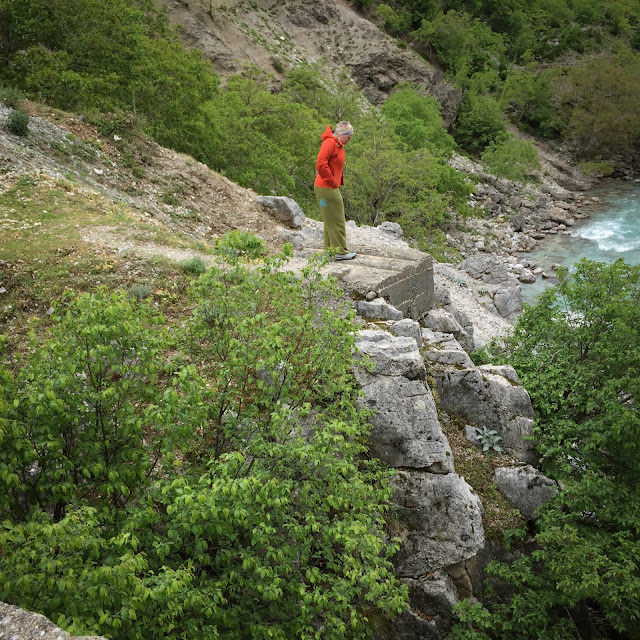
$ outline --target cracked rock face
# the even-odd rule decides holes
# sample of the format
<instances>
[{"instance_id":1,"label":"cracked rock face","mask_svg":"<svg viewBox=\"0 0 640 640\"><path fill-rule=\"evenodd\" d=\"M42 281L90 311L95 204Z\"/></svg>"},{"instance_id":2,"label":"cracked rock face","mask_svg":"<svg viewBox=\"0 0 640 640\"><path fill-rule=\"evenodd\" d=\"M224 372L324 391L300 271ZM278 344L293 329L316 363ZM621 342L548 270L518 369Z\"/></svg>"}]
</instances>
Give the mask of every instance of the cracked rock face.
<instances>
[{"instance_id":1,"label":"cracked rock face","mask_svg":"<svg viewBox=\"0 0 640 640\"><path fill-rule=\"evenodd\" d=\"M401 535L403 540L401 548L394 559L399 575L405 577L421 576L428 572L444 568L472 557L484 546L484 532L482 522L483 509L479 497L471 492L469 485L457 474L436 475L429 473L400 471L393 480L394 498L404 529Z\"/></svg>"},{"instance_id":2,"label":"cracked rock face","mask_svg":"<svg viewBox=\"0 0 640 640\"><path fill-rule=\"evenodd\" d=\"M507 366L497 367L486 365L467 369L454 369L447 367L436 372L436 381L443 408L469 421L472 425L496 430L501 439L500 443L505 452L519 460L535 464L537 460L537 452L532 442L525 439L533 434L533 424L534 414L529 393L521 386L514 368Z\"/></svg>"},{"instance_id":3,"label":"cracked rock face","mask_svg":"<svg viewBox=\"0 0 640 640\"><path fill-rule=\"evenodd\" d=\"M365 405L373 411L370 449L374 455L396 470L392 483L393 492L392 505L394 534L402 538L401 548L394 558L397 574L410 589L410 608L395 621L393 627L395 640L439 639L450 630L450 610L461 595L468 595L465 586L469 581L465 571L458 570L485 545L481 501L464 479L455 473L453 457L447 438L442 430L432 392L425 380L426 369L415 338L392 335L384 331L367 330L359 332L356 342L357 349L373 361L373 370L356 369L356 377L363 391ZM450 350L467 357L453 337L424 329L421 336L438 343L456 343Z\"/></svg>"},{"instance_id":4,"label":"cracked rock face","mask_svg":"<svg viewBox=\"0 0 640 640\"><path fill-rule=\"evenodd\" d=\"M421 380L408 380L400 376L376 379L363 387L366 405L376 412L372 418L371 453L390 466L397 468L409 468L439 474L452 473L454 469L451 449L438 421L437 410L430 389Z\"/></svg>"}]
</instances>

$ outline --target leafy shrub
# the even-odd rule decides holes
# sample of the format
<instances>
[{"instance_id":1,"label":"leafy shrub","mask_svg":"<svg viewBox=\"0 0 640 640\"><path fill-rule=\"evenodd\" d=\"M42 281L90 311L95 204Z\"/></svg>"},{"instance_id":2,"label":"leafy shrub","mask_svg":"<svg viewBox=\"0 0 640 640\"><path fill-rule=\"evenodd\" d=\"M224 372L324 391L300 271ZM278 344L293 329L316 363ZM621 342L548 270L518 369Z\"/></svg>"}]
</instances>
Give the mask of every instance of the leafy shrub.
<instances>
[{"instance_id":1,"label":"leafy shrub","mask_svg":"<svg viewBox=\"0 0 640 640\"><path fill-rule=\"evenodd\" d=\"M518 139L510 135L506 135L501 137L486 148L481 157L482 162L486 164L490 171L498 176L513 180L524 180L528 172L541 168L537 153L531 142Z\"/></svg>"},{"instance_id":2,"label":"leafy shrub","mask_svg":"<svg viewBox=\"0 0 640 640\"><path fill-rule=\"evenodd\" d=\"M12 133L18 136L24 136L28 135L29 129L29 115L25 112L19 109L15 109L10 112L7 121L7 129Z\"/></svg>"},{"instance_id":3,"label":"leafy shrub","mask_svg":"<svg viewBox=\"0 0 640 640\"><path fill-rule=\"evenodd\" d=\"M465 96L461 105L454 131L454 136L457 142L466 149L473 152L481 152L489 145L495 142L506 133L506 127L500 107L497 101L490 96L478 93L470 90Z\"/></svg>"},{"instance_id":4,"label":"leafy shrub","mask_svg":"<svg viewBox=\"0 0 640 640\"><path fill-rule=\"evenodd\" d=\"M580 169L587 175L606 176L612 175L614 170L614 165L612 161L597 160L592 161L586 161L579 164Z\"/></svg>"},{"instance_id":5,"label":"leafy shrub","mask_svg":"<svg viewBox=\"0 0 640 640\"><path fill-rule=\"evenodd\" d=\"M434 97L422 95L417 89L403 83L385 102L382 107L382 113L390 122L401 141L413 150L428 149L436 155L449 154L455 146L455 142L443 126L440 103Z\"/></svg>"},{"instance_id":6,"label":"leafy shrub","mask_svg":"<svg viewBox=\"0 0 640 640\"><path fill-rule=\"evenodd\" d=\"M493 348L494 361L511 363L531 396L537 418L536 433L544 473L558 481L558 493L539 511L534 551L510 564L493 563L486 571L500 579L512 594L506 600L475 604L466 600L457 611L464 624L458 625L456 637L468 639L513 638L544 640L551 638L581 637L575 630L575 611L581 611L585 622L600 636L636 638L640 592L640 491L639 442L640 420L636 400L640 395L640 304L640 267L625 264L621 259L610 265L584 260L577 264L573 275L559 270L560 284L544 292L535 306L528 307L519 319L512 336L502 348Z\"/></svg>"},{"instance_id":7,"label":"leafy shrub","mask_svg":"<svg viewBox=\"0 0 640 640\"><path fill-rule=\"evenodd\" d=\"M265 254L265 245L263 240L258 236L250 232L239 230L235 230L225 234L217 240L215 244L215 252L220 255L231 257L245 256L250 259L256 259Z\"/></svg>"},{"instance_id":8,"label":"leafy shrub","mask_svg":"<svg viewBox=\"0 0 640 640\"><path fill-rule=\"evenodd\" d=\"M7 106L13 109L17 109L24 98L24 93L19 89L15 87L11 86L0 86L0 100Z\"/></svg>"},{"instance_id":9,"label":"leafy shrub","mask_svg":"<svg viewBox=\"0 0 640 640\"><path fill-rule=\"evenodd\" d=\"M33 359L15 380L0 367L0 473L3 523L0 532L3 566L0 600L38 610L72 632L135 639L143 637L164 638L240 637L311 638L321 629L325 640L369 637L369 616L391 617L405 609L407 592L394 575L390 558L398 547L382 529L390 495L389 472L367 457L368 415L358 407L358 393L351 369L355 330L353 312L334 304L339 292L335 279L322 279L315 263L296 276L281 269L287 253L247 270L236 260L202 274L192 286L195 308L192 316L174 330L173 338L149 324L159 320L147 304L134 304L124 293L69 299L55 329L55 339L34 350ZM37 492L42 502L24 497ZM55 512L58 499L67 507Z\"/></svg>"},{"instance_id":10,"label":"leafy shrub","mask_svg":"<svg viewBox=\"0 0 640 640\"><path fill-rule=\"evenodd\" d=\"M67 507L82 498L103 506L122 507L144 486L164 445L163 415L171 411L169 402L160 403L159 390L155 385L163 365L158 355L165 336L157 325L162 321L151 306L135 304L124 292L111 294L101 292L66 299L53 316L55 323L49 339L43 344L33 343L34 352L17 376L8 380L5 390L12 399L8 406L7 419L11 427L4 435L0 449L0 513L24 517L36 506L52 513L57 521L63 517ZM155 434L147 441L144 426L150 422L156 425Z\"/></svg>"},{"instance_id":11,"label":"leafy shrub","mask_svg":"<svg viewBox=\"0 0 640 640\"><path fill-rule=\"evenodd\" d=\"M194 256L187 259L182 260L180 263L182 270L188 273L196 274L200 274L205 272L207 268L206 264L202 257L198 256Z\"/></svg>"},{"instance_id":12,"label":"leafy shrub","mask_svg":"<svg viewBox=\"0 0 640 640\"><path fill-rule=\"evenodd\" d=\"M146 284L139 283L131 286L128 290L129 295L139 301L144 299L148 297L151 293L151 287Z\"/></svg>"}]
</instances>

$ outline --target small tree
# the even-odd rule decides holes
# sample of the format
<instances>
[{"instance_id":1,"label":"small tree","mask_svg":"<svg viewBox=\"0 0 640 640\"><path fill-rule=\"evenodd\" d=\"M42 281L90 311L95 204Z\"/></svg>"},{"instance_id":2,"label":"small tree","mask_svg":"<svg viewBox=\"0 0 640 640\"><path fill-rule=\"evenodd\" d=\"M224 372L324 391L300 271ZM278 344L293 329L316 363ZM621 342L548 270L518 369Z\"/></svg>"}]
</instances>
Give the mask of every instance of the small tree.
<instances>
[{"instance_id":1,"label":"small tree","mask_svg":"<svg viewBox=\"0 0 640 640\"><path fill-rule=\"evenodd\" d=\"M602 629L603 635L638 638L640 588L640 487L639 448L640 417L637 408L640 386L640 267L627 265L620 260L610 265L585 261L578 264L574 275L560 274L560 284L542 294L537 306L527 308L502 354L513 365L530 393L538 417L536 428L544 472L559 480L560 490L539 514L537 546L530 558L522 558L512 565L494 564L490 571L509 582L515 594L505 600L489 603L486 608L466 602L460 609L461 619L484 631L477 633L465 624L458 627L458 638L580 638L580 632L574 621L579 618Z\"/></svg>"},{"instance_id":2,"label":"small tree","mask_svg":"<svg viewBox=\"0 0 640 640\"><path fill-rule=\"evenodd\" d=\"M163 448L167 414L171 412L171 403L158 406L160 395L157 381L163 366L159 353L165 338L158 326L161 320L147 303L137 304L124 292L112 294L102 292L67 298L57 309L50 339L40 346L33 337L33 353L15 379L7 374L5 393L9 398L0 458L2 490L0 494L0 512L24 518L35 506L52 513L56 520L62 518L68 505L89 501L121 507L143 486L153 469ZM149 442L145 443L146 431L151 423L155 426Z\"/></svg>"}]
</instances>

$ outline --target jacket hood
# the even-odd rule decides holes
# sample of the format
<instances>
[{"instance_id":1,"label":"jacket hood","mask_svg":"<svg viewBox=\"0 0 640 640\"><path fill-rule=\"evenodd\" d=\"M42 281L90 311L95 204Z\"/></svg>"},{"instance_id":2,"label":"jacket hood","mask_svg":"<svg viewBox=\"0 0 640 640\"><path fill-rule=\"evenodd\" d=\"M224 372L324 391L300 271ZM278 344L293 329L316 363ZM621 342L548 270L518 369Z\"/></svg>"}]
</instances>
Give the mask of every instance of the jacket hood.
<instances>
[{"instance_id":1,"label":"jacket hood","mask_svg":"<svg viewBox=\"0 0 640 640\"><path fill-rule=\"evenodd\" d=\"M331 126L329 124L326 129L321 136L321 140L323 140L323 141L328 138L332 138L336 139Z\"/></svg>"}]
</instances>

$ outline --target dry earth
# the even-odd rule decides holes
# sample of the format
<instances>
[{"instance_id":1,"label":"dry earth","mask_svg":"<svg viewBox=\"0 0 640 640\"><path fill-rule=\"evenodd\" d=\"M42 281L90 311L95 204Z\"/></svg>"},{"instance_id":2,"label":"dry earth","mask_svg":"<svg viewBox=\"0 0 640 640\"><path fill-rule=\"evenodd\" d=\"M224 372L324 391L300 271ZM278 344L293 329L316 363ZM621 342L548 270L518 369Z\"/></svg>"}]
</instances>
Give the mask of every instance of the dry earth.
<instances>
[{"instance_id":1,"label":"dry earth","mask_svg":"<svg viewBox=\"0 0 640 640\"><path fill-rule=\"evenodd\" d=\"M27 102L24 106L31 116L29 136L21 139L0 127L0 191L7 191L25 176L67 184L70 193L77 192L102 194L111 200L123 203L131 215L148 225L163 227L171 232L194 240L209 243L226 232L237 229L258 233L273 251L283 244L279 225L256 201L256 193L239 186L190 157L162 147L143 137L128 138L125 133L110 139L100 135L96 129L81 118ZM181 251L121 236L121 231L98 226L84 229L83 234L87 242L120 251L127 249L143 256L158 254L180 259L198 253L194 251ZM0 211L0 226L7 227L10 211ZM9 110L0 105L0 122L4 122Z\"/></svg>"}]
</instances>

